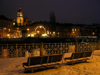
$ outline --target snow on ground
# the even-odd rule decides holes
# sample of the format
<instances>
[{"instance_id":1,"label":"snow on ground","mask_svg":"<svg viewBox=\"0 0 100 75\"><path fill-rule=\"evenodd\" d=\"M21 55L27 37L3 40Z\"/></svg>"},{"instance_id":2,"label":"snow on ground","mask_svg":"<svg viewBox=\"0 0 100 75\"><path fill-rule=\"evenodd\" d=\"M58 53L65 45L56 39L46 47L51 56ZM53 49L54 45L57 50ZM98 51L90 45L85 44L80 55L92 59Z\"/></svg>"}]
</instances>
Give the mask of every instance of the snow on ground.
<instances>
[{"instance_id":1,"label":"snow on ground","mask_svg":"<svg viewBox=\"0 0 100 75\"><path fill-rule=\"evenodd\" d=\"M51 69L47 69L39 71L36 71L32 73L31 72L25 73L23 66L22 68L22 63L26 62L27 61L27 57L12 58L0 59L0 75L100 75L100 50L95 50L93 56L93 58L92 58L85 63L86 62L82 63L78 63L73 65L68 65L64 64L60 65L60 67L56 69L52 68Z\"/></svg>"}]
</instances>

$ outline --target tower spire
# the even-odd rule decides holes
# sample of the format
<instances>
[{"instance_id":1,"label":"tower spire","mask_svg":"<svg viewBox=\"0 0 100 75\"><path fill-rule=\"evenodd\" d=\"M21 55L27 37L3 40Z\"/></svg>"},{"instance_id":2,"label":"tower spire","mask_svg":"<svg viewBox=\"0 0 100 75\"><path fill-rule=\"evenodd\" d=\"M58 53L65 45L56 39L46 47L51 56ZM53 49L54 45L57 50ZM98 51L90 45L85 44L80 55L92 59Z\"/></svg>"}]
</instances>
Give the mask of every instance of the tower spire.
<instances>
[{"instance_id":1,"label":"tower spire","mask_svg":"<svg viewBox=\"0 0 100 75\"><path fill-rule=\"evenodd\" d=\"M20 3L19 9L17 15L17 23L18 27L19 25L23 25L23 14L21 10L21 5Z\"/></svg>"},{"instance_id":2,"label":"tower spire","mask_svg":"<svg viewBox=\"0 0 100 75\"><path fill-rule=\"evenodd\" d=\"M21 11L21 3L20 5L18 13L19 12Z\"/></svg>"}]
</instances>

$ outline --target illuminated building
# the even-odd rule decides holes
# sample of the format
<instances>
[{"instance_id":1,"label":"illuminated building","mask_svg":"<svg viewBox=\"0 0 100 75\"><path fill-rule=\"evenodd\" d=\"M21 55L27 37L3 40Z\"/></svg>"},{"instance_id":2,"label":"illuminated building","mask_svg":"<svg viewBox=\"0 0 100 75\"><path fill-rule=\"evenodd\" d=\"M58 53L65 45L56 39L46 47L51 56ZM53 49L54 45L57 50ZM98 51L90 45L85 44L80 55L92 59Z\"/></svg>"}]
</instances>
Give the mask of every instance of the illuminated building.
<instances>
[{"instance_id":1,"label":"illuminated building","mask_svg":"<svg viewBox=\"0 0 100 75\"><path fill-rule=\"evenodd\" d=\"M0 15L0 38L7 38L7 35L10 30L8 29L12 28L13 24L13 23L12 19L9 19L3 15Z\"/></svg>"},{"instance_id":2,"label":"illuminated building","mask_svg":"<svg viewBox=\"0 0 100 75\"><path fill-rule=\"evenodd\" d=\"M20 6L18 11L17 14L17 25L19 26L28 25L33 23L33 21L28 21L27 15L26 14L24 19L23 14L21 10L21 6ZM15 22L12 24L15 25Z\"/></svg>"},{"instance_id":3,"label":"illuminated building","mask_svg":"<svg viewBox=\"0 0 100 75\"><path fill-rule=\"evenodd\" d=\"M23 15L23 14L21 10L21 6L20 5L19 10L17 14L17 25L20 26L20 25L23 26L23 20L24 22Z\"/></svg>"},{"instance_id":4,"label":"illuminated building","mask_svg":"<svg viewBox=\"0 0 100 75\"><path fill-rule=\"evenodd\" d=\"M99 36L100 38L100 25L90 25L80 24L62 23L53 23L44 21L43 23L42 21L38 22L28 21L28 19L26 15L25 14L25 18L23 18L23 14L21 10L21 6L20 5L19 10L17 14L17 20L15 20L13 21L3 16L0 16L0 38L19 38L24 37L22 38L32 37L47 38L69 38L84 37L84 36L87 37L85 36L90 37Z\"/></svg>"}]
</instances>

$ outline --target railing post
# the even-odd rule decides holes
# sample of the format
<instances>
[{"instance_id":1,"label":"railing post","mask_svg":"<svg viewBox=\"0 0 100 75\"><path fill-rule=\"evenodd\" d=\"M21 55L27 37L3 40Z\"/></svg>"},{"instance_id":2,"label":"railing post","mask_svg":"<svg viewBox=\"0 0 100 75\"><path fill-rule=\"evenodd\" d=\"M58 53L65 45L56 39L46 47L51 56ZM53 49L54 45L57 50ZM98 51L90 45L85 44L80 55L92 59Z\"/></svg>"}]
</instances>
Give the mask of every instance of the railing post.
<instances>
[{"instance_id":1,"label":"railing post","mask_svg":"<svg viewBox=\"0 0 100 75\"><path fill-rule=\"evenodd\" d=\"M76 42L75 47L75 52L78 52L78 42Z\"/></svg>"},{"instance_id":2,"label":"railing post","mask_svg":"<svg viewBox=\"0 0 100 75\"><path fill-rule=\"evenodd\" d=\"M7 58L9 55L8 44L7 42Z\"/></svg>"},{"instance_id":3,"label":"railing post","mask_svg":"<svg viewBox=\"0 0 100 75\"><path fill-rule=\"evenodd\" d=\"M62 43L60 43L61 47L60 50L61 48L61 55L63 53L62 48Z\"/></svg>"},{"instance_id":4,"label":"railing post","mask_svg":"<svg viewBox=\"0 0 100 75\"><path fill-rule=\"evenodd\" d=\"M40 56L43 56L43 42L41 42L40 47Z\"/></svg>"},{"instance_id":5,"label":"railing post","mask_svg":"<svg viewBox=\"0 0 100 75\"><path fill-rule=\"evenodd\" d=\"M100 41L98 41L97 44L97 48L99 51L100 47Z\"/></svg>"},{"instance_id":6,"label":"railing post","mask_svg":"<svg viewBox=\"0 0 100 75\"><path fill-rule=\"evenodd\" d=\"M1 52L2 55L2 59L3 57L3 44L2 47L2 54Z\"/></svg>"},{"instance_id":7,"label":"railing post","mask_svg":"<svg viewBox=\"0 0 100 75\"><path fill-rule=\"evenodd\" d=\"M18 57L18 53L17 44L16 42L16 57Z\"/></svg>"}]
</instances>

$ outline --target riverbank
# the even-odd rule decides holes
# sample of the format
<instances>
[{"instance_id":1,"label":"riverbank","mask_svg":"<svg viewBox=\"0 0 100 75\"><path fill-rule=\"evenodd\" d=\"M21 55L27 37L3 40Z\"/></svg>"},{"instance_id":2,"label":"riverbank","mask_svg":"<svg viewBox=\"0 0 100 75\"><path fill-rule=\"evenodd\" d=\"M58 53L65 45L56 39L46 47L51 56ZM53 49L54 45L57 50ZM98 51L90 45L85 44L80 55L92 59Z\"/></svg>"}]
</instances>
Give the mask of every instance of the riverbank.
<instances>
[{"instance_id":1,"label":"riverbank","mask_svg":"<svg viewBox=\"0 0 100 75\"><path fill-rule=\"evenodd\" d=\"M37 75L100 75L100 50L95 50L93 56L93 58L92 58L85 63L86 62L82 63L78 63L73 65L68 65L64 64L60 65L60 67L56 69L53 68L41 70L36 71L33 73L29 72L25 72L23 66L22 68L22 63L27 61L27 57L12 58L0 59L0 75L34 75L32 74Z\"/></svg>"}]
</instances>

